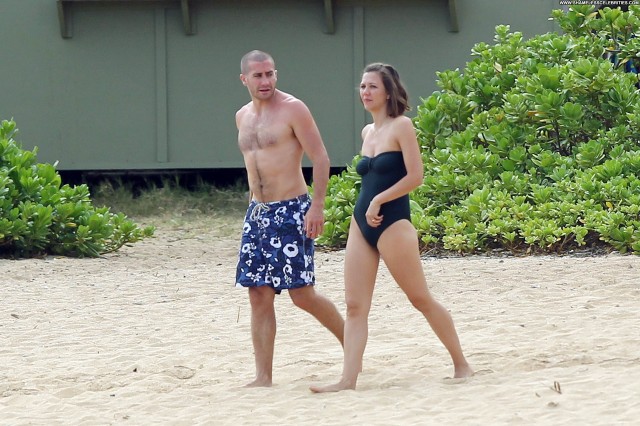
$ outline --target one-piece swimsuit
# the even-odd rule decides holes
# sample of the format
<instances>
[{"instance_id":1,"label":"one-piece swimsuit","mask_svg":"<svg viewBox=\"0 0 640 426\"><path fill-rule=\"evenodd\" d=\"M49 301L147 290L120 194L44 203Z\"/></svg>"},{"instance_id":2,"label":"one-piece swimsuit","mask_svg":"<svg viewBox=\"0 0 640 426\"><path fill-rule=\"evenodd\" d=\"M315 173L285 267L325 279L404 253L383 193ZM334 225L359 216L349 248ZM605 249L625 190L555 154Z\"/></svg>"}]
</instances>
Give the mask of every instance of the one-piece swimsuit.
<instances>
[{"instance_id":1,"label":"one-piece swimsuit","mask_svg":"<svg viewBox=\"0 0 640 426\"><path fill-rule=\"evenodd\" d=\"M403 219L411 220L410 214L409 195L404 195L381 205L379 214L383 216L381 224L377 227L368 226L365 214L371 201L376 195L384 191L395 184L407 174L402 151L387 151L372 157L363 156L356 166L356 171L362 178L361 187L354 210L354 217L359 228L367 242L375 248L382 233L392 224Z\"/></svg>"}]
</instances>

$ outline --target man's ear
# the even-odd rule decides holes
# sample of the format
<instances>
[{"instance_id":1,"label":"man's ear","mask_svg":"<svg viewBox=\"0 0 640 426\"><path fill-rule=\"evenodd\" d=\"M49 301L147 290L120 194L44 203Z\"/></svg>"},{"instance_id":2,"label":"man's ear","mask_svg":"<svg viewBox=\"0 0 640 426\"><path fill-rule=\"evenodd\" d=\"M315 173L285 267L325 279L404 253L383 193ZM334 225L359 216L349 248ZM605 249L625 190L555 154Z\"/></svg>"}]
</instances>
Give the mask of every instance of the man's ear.
<instances>
[{"instance_id":1,"label":"man's ear","mask_svg":"<svg viewBox=\"0 0 640 426\"><path fill-rule=\"evenodd\" d=\"M243 74L240 74L239 77L243 85L246 86L247 84Z\"/></svg>"}]
</instances>

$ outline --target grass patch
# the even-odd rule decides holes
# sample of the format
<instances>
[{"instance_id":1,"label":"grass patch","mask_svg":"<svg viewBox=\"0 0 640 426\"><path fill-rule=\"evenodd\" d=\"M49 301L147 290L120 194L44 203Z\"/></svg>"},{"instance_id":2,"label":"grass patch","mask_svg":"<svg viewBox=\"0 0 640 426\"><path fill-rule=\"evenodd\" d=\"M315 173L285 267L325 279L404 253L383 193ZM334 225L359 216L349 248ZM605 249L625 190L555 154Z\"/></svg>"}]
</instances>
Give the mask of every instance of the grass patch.
<instances>
[{"instance_id":1,"label":"grass patch","mask_svg":"<svg viewBox=\"0 0 640 426\"><path fill-rule=\"evenodd\" d=\"M141 185L128 182L119 179L102 181L90 190L95 205L106 206L113 211L121 212L139 222L162 228L190 230L197 234L205 228L218 236L229 236L238 234L242 226L242 222L248 202L247 188L241 184L224 187L217 187L212 184L201 182L191 188L185 188L176 181L166 178L158 184L148 181Z\"/></svg>"}]
</instances>

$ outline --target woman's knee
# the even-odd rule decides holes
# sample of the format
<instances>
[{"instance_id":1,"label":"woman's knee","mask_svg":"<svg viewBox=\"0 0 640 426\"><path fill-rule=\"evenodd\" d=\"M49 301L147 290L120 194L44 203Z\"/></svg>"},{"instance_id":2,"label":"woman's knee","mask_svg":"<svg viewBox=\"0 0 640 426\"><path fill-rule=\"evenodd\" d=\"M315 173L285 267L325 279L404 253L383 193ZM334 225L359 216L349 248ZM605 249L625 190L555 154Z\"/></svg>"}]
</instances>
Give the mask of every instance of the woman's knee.
<instances>
[{"instance_id":1,"label":"woman's knee","mask_svg":"<svg viewBox=\"0 0 640 426\"><path fill-rule=\"evenodd\" d=\"M413 307L427 316L433 310L436 305L436 301L428 294L408 295L408 298Z\"/></svg>"},{"instance_id":2,"label":"woman's knee","mask_svg":"<svg viewBox=\"0 0 640 426\"><path fill-rule=\"evenodd\" d=\"M363 301L352 301L346 300L346 316L351 319L358 318L367 318L370 310L370 304L367 304Z\"/></svg>"}]
</instances>

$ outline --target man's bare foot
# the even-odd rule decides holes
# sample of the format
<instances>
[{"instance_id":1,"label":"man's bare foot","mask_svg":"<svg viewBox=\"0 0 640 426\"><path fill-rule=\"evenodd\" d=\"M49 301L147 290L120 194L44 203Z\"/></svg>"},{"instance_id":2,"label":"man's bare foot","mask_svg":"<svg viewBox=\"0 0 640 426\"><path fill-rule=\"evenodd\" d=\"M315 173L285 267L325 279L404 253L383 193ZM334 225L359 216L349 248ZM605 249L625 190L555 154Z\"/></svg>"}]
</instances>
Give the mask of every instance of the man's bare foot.
<instances>
[{"instance_id":1,"label":"man's bare foot","mask_svg":"<svg viewBox=\"0 0 640 426\"><path fill-rule=\"evenodd\" d=\"M470 377L474 375L474 372L472 368L467 364L463 365L455 368L454 374L454 378L466 378Z\"/></svg>"},{"instance_id":2,"label":"man's bare foot","mask_svg":"<svg viewBox=\"0 0 640 426\"><path fill-rule=\"evenodd\" d=\"M310 386L310 390L315 393L338 392L344 390L355 390L355 383L351 383L343 381L336 383L337 384L322 386Z\"/></svg>"},{"instance_id":3,"label":"man's bare foot","mask_svg":"<svg viewBox=\"0 0 640 426\"><path fill-rule=\"evenodd\" d=\"M271 387L273 382L269 379L261 378L256 378L253 382L249 383L243 387L246 387L251 388L256 387Z\"/></svg>"}]
</instances>

